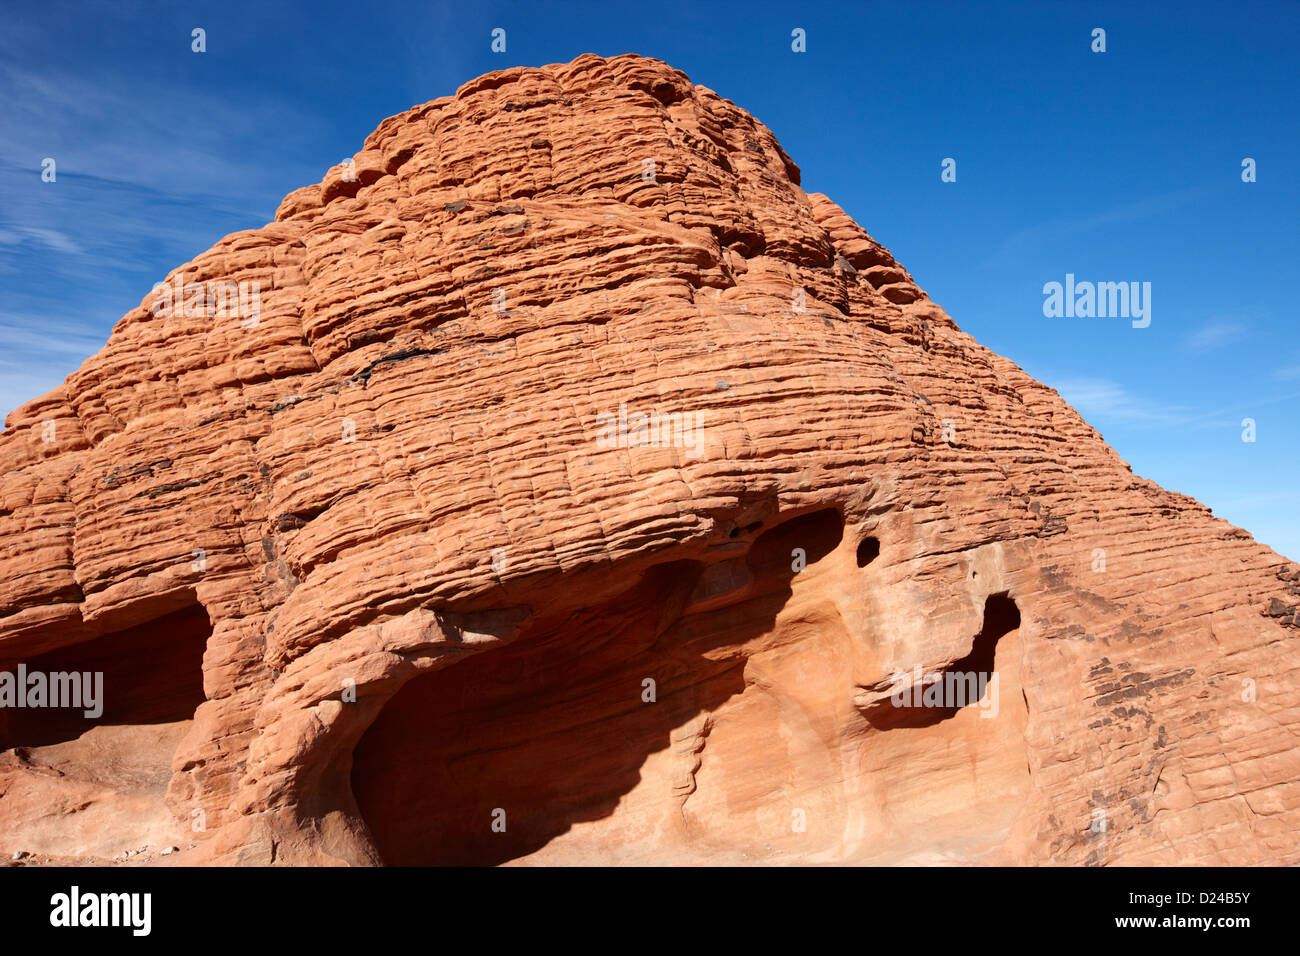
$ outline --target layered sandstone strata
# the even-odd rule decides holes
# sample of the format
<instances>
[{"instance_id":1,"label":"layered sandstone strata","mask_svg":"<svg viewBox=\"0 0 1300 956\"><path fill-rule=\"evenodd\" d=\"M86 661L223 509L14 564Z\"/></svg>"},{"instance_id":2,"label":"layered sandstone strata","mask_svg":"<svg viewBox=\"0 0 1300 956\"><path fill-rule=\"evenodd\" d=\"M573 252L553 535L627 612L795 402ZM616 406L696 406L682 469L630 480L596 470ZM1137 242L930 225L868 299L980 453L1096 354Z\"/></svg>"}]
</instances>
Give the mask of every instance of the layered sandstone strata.
<instances>
[{"instance_id":1,"label":"layered sandstone strata","mask_svg":"<svg viewBox=\"0 0 1300 956\"><path fill-rule=\"evenodd\" d=\"M658 60L585 55L568 64L493 73L382 123L353 160L285 199L272 224L230 236L165 278L182 293L165 309L151 292L65 385L11 413L0 441L0 669L104 673L104 714L0 709L0 851L34 860L335 863L676 862L1300 863L1299 569L1188 498L1140 479L1056 393L963 334L896 261L829 198L801 189L798 169L765 126ZM998 687L963 707L896 708L896 674L996 674Z\"/></svg>"}]
</instances>

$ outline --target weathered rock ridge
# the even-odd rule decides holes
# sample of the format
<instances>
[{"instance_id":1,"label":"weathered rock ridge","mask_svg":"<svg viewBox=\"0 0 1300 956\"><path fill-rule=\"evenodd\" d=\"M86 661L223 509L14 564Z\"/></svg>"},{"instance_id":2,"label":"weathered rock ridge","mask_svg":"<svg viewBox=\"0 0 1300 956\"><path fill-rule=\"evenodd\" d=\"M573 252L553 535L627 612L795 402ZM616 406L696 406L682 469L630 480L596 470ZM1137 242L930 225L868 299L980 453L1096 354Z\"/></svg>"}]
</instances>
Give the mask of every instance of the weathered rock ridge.
<instances>
[{"instance_id":1,"label":"weathered rock ridge","mask_svg":"<svg viewBox=\"0 0 1300 956\"><path fill-rule=\"evenodd\" d=\"M256 294L178 298L168 310L152 291L66 384L10 414L0 444L0 671L104 673L104 712L0 709L0 852L38 862L395 863L1300 863L1299 569L1192 500L1139 478L1057 394L964 334L892 257L829 198L801 190L798 169L767 128L733 104L655 59L583 56L569 64L494 72L382 123L353 160L286 198L270 225L229 236L165 278L167 284ZM997 674L997 699L911 711L893 706L894 674Z\"/></svg>"}]
</instances>

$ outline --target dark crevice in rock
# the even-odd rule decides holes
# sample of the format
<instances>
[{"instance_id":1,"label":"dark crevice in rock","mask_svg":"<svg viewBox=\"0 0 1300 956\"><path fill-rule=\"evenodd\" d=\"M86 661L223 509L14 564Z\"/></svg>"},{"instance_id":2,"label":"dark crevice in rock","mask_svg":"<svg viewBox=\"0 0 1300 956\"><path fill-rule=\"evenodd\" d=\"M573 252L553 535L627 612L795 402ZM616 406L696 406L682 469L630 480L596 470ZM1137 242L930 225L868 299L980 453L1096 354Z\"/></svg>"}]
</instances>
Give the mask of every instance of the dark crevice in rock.
<instances>
[{"instance_id":1,"label":"dark crevice in rock","mask_svg":"<svg viewBox=\"0 0 1300 956\"><path fill-rule=\"evenodd\" d=\"M1011 597L1003 592L986 598L982 628L973 640L970 652L941 670L923 675L924 686L914 695L910 686L899 695L892 695L879 700L863 713L869 723L878 730L931 727L956 715L961 708L981 702L991 692L996 646L1002 637L1020 627L1021 619L1018 607ZM933 706L925 702L925 690L935 691L939 703ZM920 706L915 699L918 694L923 698ZM913 679L911 674L903 676L908 680Z\"/></svg>"}]
</instances>

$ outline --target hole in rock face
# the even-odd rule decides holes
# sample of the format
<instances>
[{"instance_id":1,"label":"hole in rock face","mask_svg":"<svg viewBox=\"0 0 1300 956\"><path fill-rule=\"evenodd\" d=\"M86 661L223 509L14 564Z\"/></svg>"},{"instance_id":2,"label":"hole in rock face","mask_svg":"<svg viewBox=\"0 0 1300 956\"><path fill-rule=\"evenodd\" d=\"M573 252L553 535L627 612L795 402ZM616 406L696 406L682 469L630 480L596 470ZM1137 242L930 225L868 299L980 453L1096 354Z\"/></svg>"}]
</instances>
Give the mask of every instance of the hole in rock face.
<instances>
[{"instance_id":1,"label":"hole in rock face","mask_svg":"<svg viewBox=\"0 0 1300 956\"><path fill-rule=\"evenodd\" d=\"M382 860L389 865L495 865L529 855L578 825L609 818L640 783L649 757L675 762L670 784L652 787L644 800L673 802L667 816L681 819L675 802L685 799L693 785L692 751L679 752L681 728L744 691L745 643L768 632L791 593L793 547L805 548L809 563L835 548L843 522L834 510L795 517L760 536L738 568L715 574L721 562L679 561L658 565L618 598L534 624L510 644L476 654L410 681L388 702L352 753L351 786L359 809Z\"/></svg>"},{"instance_id":2,"label":"hole in rock face","mask_svg":"<svg viewBox=\"0 0 1300 956\"><path fill-rule=\"evenodd\" d=\"M880 544L878 539L874 537L867 537L859 545L857 549L857 567L864 568L877 558L880 553Z\"/></svg>"},{"instance_id":3,"label":"hole in rock face","mask_svg":"<svg viewBox=\"0 0 1300 956\"><path fill-rule=\"evenodd\" d=\"M140 625L45 653L22 662L26 675L45 674L47 687L57 683L64 694L71 694L70 680L49 675L76 675L79 694L96 694L103 712L93 718L84 716L90 702L78 707L0 708L0 750L16 747L40 747L72 740L96 726L160 724L190 719L204 699L202 660L211 625L205 610L197 604ZM0 669L18 676L18 661L0 665ZM86 674L92 675L87 688Z\"/></svg>"},{"instance_id":4,"label":"hole in rock face","mask_svg":"<svg viewBox=\"0 0 1300 956\"><path fill-rule=\"evenodd\" d=\"M995 654L999 639L1020 626L1020 614L1016 602L1005 593L986 597L982 628L973 640L970 652L937 673L938 680L933 684L944 689L945 706L896 706L893 700L883 701L872 708L866 715L873 726L879 729L930 727L954 716L961 709L984 700L989 692L989 682L995 672ZM952 703L959 694L964 704ZM905 695L904 699L910 702L915 698ZM912 675L905 675L911 681Z\"/></svg>"},{"instance_id":5,"label":"hole in rock face","mask_svg":"<svg viewBox=\"0 0 1300 956\"><path fill-rule=\"evenodd\" d=\"M986 598L982 630L974 641L971 654L965 662L972 668L992 669L997 641L1011 631L1020 627L1021 617L1017 603L1007 593L999 593Z\"/></svg>"},{"instance_id":6,"label":"hole in rock face","mask_svg":"<svg viewBox=\"0 0 1300 956\"><path fill-rule=\"evenodd\" d=\"M999 852L1028 799L1032 781L1025 739L1029 716L1027 699L1021 683L1022 653L1021 615L1015 601L1005 593L986 597L981 625L968 653L941 670L942 686L926 680L925 689L944 688L944 697L918 707L910 693L916 674L906 674L905 707L880 699L862 714L873 729L866 752L868 797L880 810L881 825L872 833L871 851L864 861L892 865L934 864L959 860L977 862ZM953 706L952 689L962 687L966 706ZM981 676L989 678L983 688L968 678Z\"/></svg>"}]
</instances>

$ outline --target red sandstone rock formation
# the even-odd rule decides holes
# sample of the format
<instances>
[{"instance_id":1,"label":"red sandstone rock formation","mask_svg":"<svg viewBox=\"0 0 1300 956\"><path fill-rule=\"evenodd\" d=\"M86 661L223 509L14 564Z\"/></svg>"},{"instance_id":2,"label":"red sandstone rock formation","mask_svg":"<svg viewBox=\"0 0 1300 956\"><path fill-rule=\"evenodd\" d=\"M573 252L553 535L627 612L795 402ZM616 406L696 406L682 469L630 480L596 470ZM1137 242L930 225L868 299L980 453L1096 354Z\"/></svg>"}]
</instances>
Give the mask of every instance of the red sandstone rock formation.
<instances>
[{"instance_id":1,"label":"red sandstone rock formation","mask_svg":"<svg viewBox=\"0 0 1300 956\"><path fill-rule=\"evenodd\" d=\"M1296 639L1300 570L1192 500L1140 479L1056 393L963 334L896 261L828 198L801 190L798 169L762 123L657 60L584 55L570 64L495 72L380 124L353 163L286 197L272 224L230 236L166 278L183 292L169 309L151 292L65 385L11 413L0 441L0 660L6 670L104 673L104 713L0 710L0 850L38 862L395 863L1293 863L1300 862L1300 646ZM895 707L896 674L997 674L998 689L965 706Z\"/></svg>"}]
</instances>

